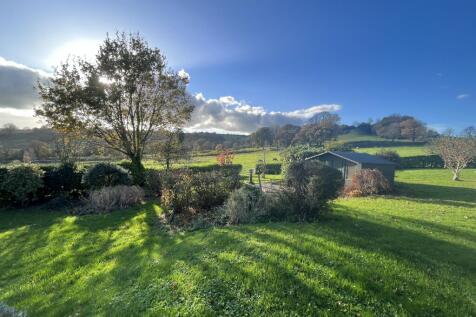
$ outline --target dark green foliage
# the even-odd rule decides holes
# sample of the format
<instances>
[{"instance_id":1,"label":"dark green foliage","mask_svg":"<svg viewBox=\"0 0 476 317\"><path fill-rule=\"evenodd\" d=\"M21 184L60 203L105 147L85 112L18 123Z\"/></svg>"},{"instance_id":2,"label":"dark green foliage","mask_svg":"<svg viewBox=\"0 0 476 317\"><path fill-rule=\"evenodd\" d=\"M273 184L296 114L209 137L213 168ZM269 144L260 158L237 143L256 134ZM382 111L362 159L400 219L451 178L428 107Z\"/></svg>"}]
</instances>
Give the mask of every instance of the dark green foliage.
<instances>
[{"instance_id":1,"label":"dark green foliage","mask_svg":"<svg viewBox=\"0 0 476 317\"><path fill-rule=\"evenodd\" d=\"M328 151L352 151L353 149L353 148L349 143L336 141L334 142L330 142L326 143L325 148Z\"/></svg>"},{"instance_id":2,"label":"dark green foliage","mask_svg":"<svg viewBox=\"0 0 476 317\"><path fill-rule=\"evenodd\" d=\"M389 150L383 150L375 154L381 157L396 164L399 168L401 162L401 158L399 154L395 151Z\"/></svg>"},{"instance_id":3,"label":"dark green foliage","mask_svg":"<svg viewBox=\"0 0 476 317\"><path fill-rule=\"evenodd\" d=\"M289 202L289 208L292 208L299 221L305 221L317 218L327 204L329 200L336 198L344 183L341 173L336 169L323 165L317 161L309 160L293 162L289 165L285 180L286 190L282 192Z\"/></svg>"},{"instance_id":4,"label":"dark green foliage","mask_svg":"<svg viewBox=\"0 0 476 317\"><path fill-rule=\"evenodd\" d=\"M159 197L161 192L162 174L161 172L155 169L146 169L144 173L145 177L144 189L146 190L147 194L155 197Z\"/></svg>"},{"instance_id":5,"label":"dark green foliage","mask_svg":"<svg viewBox=\"0 0 476 317\"><path fill-rule=\"evenodd\" d=\"M194 172L189 169L181 169L162 174L162 180L161 199L165 207L175 213L181 213L192 209L195 211L208 211L215 207L222 205L228 197L229 193L240 186L240 179L238 173L230 173L226 171Z\"/></svg>"},{"instance_id":6,"label":"dark green foliage","mask_svg":"<svg viewBox=\"0 0 476 317\"><path fill-rule=\"evenodd\" d=\"M0 192L2 192L5 200L12 204L20 206L26 206L37 199L39 190L43 187L43 179L42 181L43 171L38 166L32 165L20 165L9 168L7 172L2 171L3 177L2 175L3 180L0 184Z\"/></svg>"},{"instance_id":7,"label":"dark green foliage","mask_svg":"<svg viewBox=\"0 0 476 317\"><path fill-rule=\"evenodd\" d=\"M131 175L128 171L121 167L110 163L98 163L88 169L85 173L82 178L82 182L85 187L89 189L98 189L104 187L122 185L132 185L132 179Z\"/></svg>"},{"instance_id":8,"label":"dark green foliage","mask_svg":"<svg viewBox=\"0 0 476 317\"><path fill-rule=\"evenodd\" d=\"M280 175L282 170L282 164L280 163L273 163L269 164L266 164L266 170L265 168L266 174L275 175ZM262 174L264 171L264 164L260 163L262 164L257 164L255 168L255 173L258 174Z\"/></svg>"},{"instance_id":9,"label":"dark green foliage","mask_svg":"<svg viewBox=\"0 0 476 317\"><path fill-rule=\"evenodd\" d=\"M232 191L240 186L239 176L235 174L229 175L225 175L220 172L215 171L211 172L204 172L193 175L193 187L194 193L193 197L194 207L201 210L209 210L215 207L222 205Z\"/></svg>"},{"instance_id":10,"label":"dark green foliage","mask_svg":"<svg viewBox=\"0 0 476 317\"><path fill-rule=\"evenodd\" d=\"M221 211L224 213L227 223L232 224L242 224L259 222L266 213L265 195L256 186L246 185L232 192Z\"/></svg>"},{"instance_id":11,"label":"dark green foliage","mask_svg":"<svg viewBox=\"0 0 476 317\"><path fill-rule=\"evenodd\" d=\"M305 160L307 158L324 152L324 149L320 147L310 147L302 145L293 146L288 148L281 153L283 159L282 168L282 172L285 177L288 167L291 163Z\"/></svg>"},{"instance_id":12,"label":"dark green foliage","mask_svg":"<svg viewBox=\"0 0 476 317\"><path fill-rule=\"evenodd\" d=\"M172 172L168 172L163 175L161 194L161 202L163 207L174 215L175 214L186 212L192 207L193 191L193 175L191 171L186 169L176 170Z\"/></svg>"},{"instance_id":13,"label":"dark green foliage","mask_svg":"<svg viewBox=\"0 0 476 317\"><path fill-rule=\"evenodd\" d=\"M444 163L440 156L436 155L421 155L423 156L402 157L400 161L400 165L402 169L419 168L444 168ZM476 162L468 164L468 168L472 168L476 167Z\"/></svg>"},{"instance_id":14,"label":"dark green foliage","mask_svg":"<svg viewBox=\"0 0 476 317\"><path fill-rule=\"evenodd\" d=\"M116 164L128 171L131 175L134 183L136 185L142 186L144 185L146 180L145 169L143 165L140 161L135 160L134 162L130 160L122 160Z\"/></svg>"},{"instance_id":15,"label":"dark green foliage","mask_svg":"<svg viewBox=\"0 0 476 317\"><path fill-rule=\"evenodd\" d=\"M66 163L54 168L46 168L44 174L43 180L44 184L43 192L46 197L52 197L60 195L63 195L76 197L80 196L83 187L82 183L83 171L78 169L78 167L73 163Z\"/></svg>"},{"instance_id":16,"label":"dark green foliage","mask_svg":"<svg viewBox=\"0 0 476 317\"><path fill-rule=\"evenodd\" d=\"M8 199L8 195L6 191L4 190L2 185L6 180L6 178L8 173L8 169L6 168L0 168L0 206L6 203Z\"/></svg>"},{"instance_id":17,"label":"dark green foliage","mask_svg":"<svg viewBox=\"0 0 476 317\"><path fill-rule=\"evenodd\" d=\"M240 174L240 173L242 169L242 165L238 164L234 164L222 165L215 164L213 165L195 166L191 166L187 168L194 173L200 172L204 172L221 171L219 172L226 174L224 175L229 175Z\"/></svg>"},{"instance_id":18,"label":"dark green foliage","mask_svg":"<svg viewBox=\"0 0 476 317\"><path fill-rule=\"evenodd\" d=\"M400 166L402 169L421 168L444 168L444 162L439 155L420 155L422 156L401 157L400 162ZM471 161L467 166L467 168L476 168L476 161Z\"/></svg>"}]
</instances>

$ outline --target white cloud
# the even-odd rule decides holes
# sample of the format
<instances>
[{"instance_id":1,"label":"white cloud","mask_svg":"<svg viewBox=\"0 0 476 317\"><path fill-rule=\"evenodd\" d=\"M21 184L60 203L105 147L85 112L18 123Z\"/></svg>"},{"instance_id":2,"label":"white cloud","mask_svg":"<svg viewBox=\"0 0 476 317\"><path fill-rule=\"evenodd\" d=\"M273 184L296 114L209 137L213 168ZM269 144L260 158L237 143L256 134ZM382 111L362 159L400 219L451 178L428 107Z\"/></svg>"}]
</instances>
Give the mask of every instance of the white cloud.
<instances>
[{"instance_id":1,"label":"white cloud","mask_svg":"<svg viewBox=\"0 0 476 317\"><path fill-rule=\"evenodd\" d=\"M289 124L301 125L317 113L325 111L337 111L341 109L341 105L330 104L317 105L302 109L287 112L273 111L267 111L264 107L251 105L243 101L239 101L231 96L224 96L217 99L206 99L202 93L194 95L195 108L191 121L187 127L187 131L205 131L221 133L238 133L245 134L255 131L258 127ZM38 80L47 80L50 74L0 57L0 123L12 122L20 126L38 126L38 118L33 118L33 108L41 102L35 87ZM185 78L190 78L190 75L182 69L177 73Z\"/></svg>"},{"instance_id":2,"label":"white cloud","mask_svg":"<svg viewBox=\"0 0 476 317\"><path fill-rule=\"evenodd\" d=\"M318 113L325 111L337 111L341 109L341 106L336 104L326 104L313 106L303 109L287 112L266 111L263 107L255 106L250 105L243 101L239 101L231 96L221 97L217 99L206 99L202 93L199 93L194 96L195 107L190 124L186 127L188 131L215 131L244 134L254 132L258 127L289 124L301 125Z\"/></svg>"},{"instance_id":3,"label":"white cloud","mask_svg":"<svg viewBox=\"0 0 476 317\"><path fill-rule=\"evenodd\" d=\"M178 71L178 76L185 80L190 81L191 77L189 73L188 73L183 69L182 69Z\"/></svg>"},{"instance_id":4,"label":"white cloud","mask_svg":"<svg viewBox=\"0 0 476 317\"><path fill-rule=\"evenodd\" d=\"M469 98L470 96L469 94L463 93L465 94L460 94L455 97L460 100L461 100Z\"/></svg>"}]
</instances>

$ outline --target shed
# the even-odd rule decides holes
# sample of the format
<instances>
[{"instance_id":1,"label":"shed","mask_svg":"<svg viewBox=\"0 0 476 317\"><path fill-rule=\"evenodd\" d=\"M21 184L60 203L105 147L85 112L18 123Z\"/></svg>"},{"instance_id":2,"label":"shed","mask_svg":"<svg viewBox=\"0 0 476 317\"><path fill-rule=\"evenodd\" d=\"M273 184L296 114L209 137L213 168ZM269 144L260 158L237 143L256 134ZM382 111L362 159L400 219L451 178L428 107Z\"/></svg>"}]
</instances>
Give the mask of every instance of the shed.
<instances>
[{"instance_id":1,"label":"shed","mask_svg":"<svg viewBox=\"0 0 476 317\"><path fill-rule=\"evenodd\" d=\"M351 180L353 175L358 171L362 169L377 169L387 178L392 186L394 183L394 177L396 164L392 162L375 155L372 155L365 153L332 151L328 151L323 153L306 158L308 160L318 160L329 166L336 168L342 173L347 185Z\"/></svg>"}]
</instances>

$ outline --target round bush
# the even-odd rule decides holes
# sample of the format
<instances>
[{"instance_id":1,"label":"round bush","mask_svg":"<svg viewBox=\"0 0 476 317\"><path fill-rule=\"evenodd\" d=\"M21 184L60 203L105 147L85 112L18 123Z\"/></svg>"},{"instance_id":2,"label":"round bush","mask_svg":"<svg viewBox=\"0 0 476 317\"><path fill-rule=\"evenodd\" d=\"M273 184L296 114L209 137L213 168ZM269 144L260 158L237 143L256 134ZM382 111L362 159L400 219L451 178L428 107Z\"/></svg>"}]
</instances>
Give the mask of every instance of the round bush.
<instances>
[{"instance_id":1,"label":"round bush","mask_svg":"<svg viewBox=\"0 0 476 317\"><path fill-rule=\"evenodd\" d=\"M103 187L107 187L121 185L132 185L132 178L129 172L123 168L119 166L109 163L99 163L89 168L85 173L82 178L82 182L84 186L90 189L99 189Z\"/></svg>"},{"instance_id":2,"label":"round bush","mask_svg":"<svg viewBox=\"0 0 476 317\"><path fill-rule=\"evenodd\" d=\"M240 224L256 222L261 215L265 212L264 199L261 191L257 188L252 186L244 186L233 191L230 195L223 208L228 224Z\"/></svg>"},{"instance_id":3,"label":"round bush","mask_svg":"<svg viewBox=\"0 0 476 317\"><path fill-rule=\"evenodd\" d=\"M346 195L352 197L367 196L387 193L391 191L391 185L385 177L379 170L375 169L362 169L352 177L351 184L345 188Z\"/></svg>"},{"instance_id":4,"label":"round bush","mask_svg":"<svg viewBox=\"0 0 476 317\"><path fill-rule=\"evenodd\" d=\"M337 198L344 184L344 181L341 172L331 167L327 166L320 166L315 172L315 174L310 177L308 185L308 191L311 198L319 201L325 204L330 200Z\"/></svg>"},{"instance_id":5,"label":"round bush","mask_svg":"<svg viewBox=\"0 0 476 317\"><path fill-rule=\"evenodd\" d=\"M36 199L38 191L43 187L43 179L42 181L43 172L37 165L20 165L8 169L8 173L3 173L3 180L0 184L0 190L8 201L16 205L25 206L27 205Z\"/></svg>"},{"instance_id":6,"label":"round bush","mask_svg":"<svg viewBox=\"0 0 476 317\"><path fill-rule=\"evenodd\" d=\"M337 197L344 183L342 175L338 170L324 165L317 161L307 160L299 161L289 164L285 180L286 188L284 194L289 202L289 207L293 209L300 221L311 220L317 217L328 202L328 201Z\"/></svg>"},{"instance_id":7,"label":"round bush","mask_svg":"<svg viewBox=\"0 0 476 317\"><path fill-rule=\"evenodd\" d=\"M81 184L83 173L79 170L75 164L71 163L65 163L53 169L48 169L46 170L43 178L44 182L44 189L45 195L50 196L56 196L60 194L78 194L82 189L82 184Z\"/></svg>"}]
</instances>

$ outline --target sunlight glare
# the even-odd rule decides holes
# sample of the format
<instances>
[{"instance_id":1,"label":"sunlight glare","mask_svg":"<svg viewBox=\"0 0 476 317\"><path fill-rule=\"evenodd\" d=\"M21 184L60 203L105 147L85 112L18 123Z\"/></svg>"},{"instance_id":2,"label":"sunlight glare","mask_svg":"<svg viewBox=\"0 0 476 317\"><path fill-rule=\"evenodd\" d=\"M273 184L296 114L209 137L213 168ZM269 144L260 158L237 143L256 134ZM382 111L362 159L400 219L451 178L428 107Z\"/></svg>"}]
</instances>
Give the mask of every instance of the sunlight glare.
<instances>
[{"instance_id":1,"label":"sunlight glare","mask_svg":"<svg viewBox=\"0 0 476 317\"><path fill-rule=\"evenodd\" d=\"M97 40L89 39L81 39L67 42L54 50L47 60L48 67L54 67L66 61L68 58L79 57L87 59L88 61L92 61L98 51L101 42Z\"/></svg>"}]
</instances>

